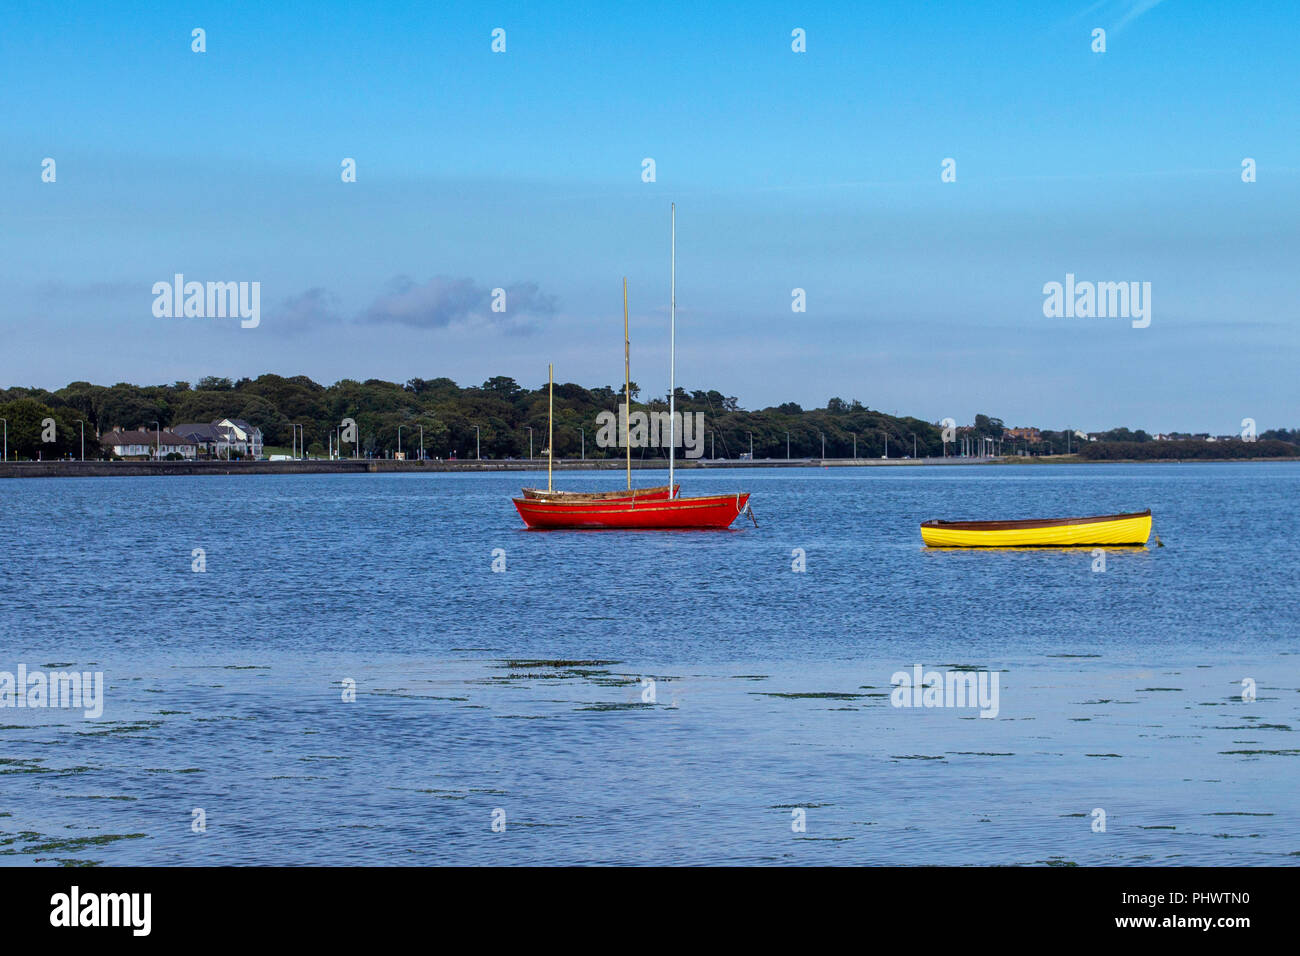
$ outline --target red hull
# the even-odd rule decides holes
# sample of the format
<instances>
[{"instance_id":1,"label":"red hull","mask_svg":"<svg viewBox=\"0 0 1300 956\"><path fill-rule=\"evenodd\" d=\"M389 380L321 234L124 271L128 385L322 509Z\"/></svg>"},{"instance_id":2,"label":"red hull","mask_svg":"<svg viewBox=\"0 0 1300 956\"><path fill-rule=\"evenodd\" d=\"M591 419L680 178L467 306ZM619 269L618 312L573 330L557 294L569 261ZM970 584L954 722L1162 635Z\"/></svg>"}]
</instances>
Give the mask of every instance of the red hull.
<instances>
[{"instance_id":1,"label":"red hull","mask_svg":"<svg viewBox=\"0 0 1300 956\"><path fill-rule=\"evenodd\" d=\"M724 529L729 527L739 515L745 512L750 495L746 493L713 496L681 497L672 500L580 503L558 503L518 498L512 499L521 517L530 529Z\"/></svg>"}]
</instances>

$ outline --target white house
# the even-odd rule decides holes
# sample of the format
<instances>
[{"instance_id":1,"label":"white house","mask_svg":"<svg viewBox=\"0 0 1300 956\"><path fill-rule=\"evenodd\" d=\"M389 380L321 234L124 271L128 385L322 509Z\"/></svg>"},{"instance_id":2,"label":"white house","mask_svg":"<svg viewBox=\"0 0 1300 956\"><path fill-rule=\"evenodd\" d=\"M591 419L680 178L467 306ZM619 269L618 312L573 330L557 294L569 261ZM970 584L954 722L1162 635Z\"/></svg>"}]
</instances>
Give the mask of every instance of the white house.
<instances>
[{"instance_id":1,"label":"white house","mask_svg":"<svg viewBox=\"0 0 1300 956\"><path fill-rule=\"evenodd\" d=\"M263 453L263 437L260 429L242 420L223 419L210 423L191 423L174 425L172 430L186 439L195 443L205 457L228 458L235 454L244 457L260 458Z\"/></svg>"},{"instance_id":2,"label":"white house","mask_svg":"<svg viewBox=\"0 0 1300 956\"><path fill-rule=\"evenodd\" d=\"M189 460L197 457L198 449L196 444L170 430L125 430L117 428L100 436L100 444L120 458L134 458L157 459L176 453Z\"/></svg>"},{"instance_id":3,"label":"white house","mask_svg":"<svg viewBox=\"0 0 1300 956\"><path fill-rule=\"evenodd\" d=\"M259 459L263 453L263 436L260 428L250 425L247 421L236 419L224 419L214 424L226 432L226 443L235 450L245 455Z\"/></svg>"}]
</instances>

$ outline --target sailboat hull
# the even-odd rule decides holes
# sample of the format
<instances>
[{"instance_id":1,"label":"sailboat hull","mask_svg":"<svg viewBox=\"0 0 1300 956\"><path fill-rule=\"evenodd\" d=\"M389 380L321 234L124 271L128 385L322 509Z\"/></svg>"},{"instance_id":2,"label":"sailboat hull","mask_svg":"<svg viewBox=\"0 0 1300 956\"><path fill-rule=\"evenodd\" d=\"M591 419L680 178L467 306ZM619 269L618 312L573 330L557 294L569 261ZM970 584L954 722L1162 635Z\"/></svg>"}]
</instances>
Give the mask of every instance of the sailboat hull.
<instances>
[{"instance_id":1,"label":"sailboat hull","mask_svg":"<svg viewBox=\"0 0 1300 956\"><path fill-rule=\"evenodd\" d=\"M1149 509L1143 512L1077 518L957 522L935 520L922 523L921 532L925 544L931 547L1077 547L1100 545L1144 545L1150 536L1152 517Z\"/></svg>"},{"instance_id":2,"label":"sailboat hull","mask_svg":"<svg viewBox=\"0 0 1300 956\"><path fill-rule=\"evenodd\" d=\"M744 512L750 497L748 493L711 496L681 497L669 500L646 501L639 499L621 502L560 503L521 498L512 499L521 517L530 529L726 529Z\"/></svg>"}]
</instances>

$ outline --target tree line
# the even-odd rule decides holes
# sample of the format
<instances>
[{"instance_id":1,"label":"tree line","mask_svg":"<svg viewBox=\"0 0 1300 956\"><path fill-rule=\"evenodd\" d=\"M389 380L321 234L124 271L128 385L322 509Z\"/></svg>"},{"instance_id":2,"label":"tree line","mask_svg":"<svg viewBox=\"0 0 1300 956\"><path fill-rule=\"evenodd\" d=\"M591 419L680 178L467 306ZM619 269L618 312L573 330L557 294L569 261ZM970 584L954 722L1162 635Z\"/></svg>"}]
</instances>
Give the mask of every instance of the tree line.
<instances>
[{"instance_id":1,"label":"tree line","mask_svg":"<svg viewBox=\"0 0 1300 956\"><path fill-rule=\"evenodd\" d=\"M1088 460L1170 460L1274 458L1300 457L1300 446L1273 438L1260 438L1254 441L1236 439L1225 441L1186 440L1168 441L1161 440L1096 442L1083 445L1079 455Z\"/></svg>"},{"instance_id":2,"label":"tree line","mask_svg":"<svg viewBox=\"0 0 1300 956\"><path fill-rule=\"evenodd\" d=\"M294 426L299 424L307 453L323 456L345 418L357 423L356 443L344 441L342 453L387 458L400 448L411 458L419 452L421 432L427 457L472 459L476 453L476 430L483 459L527 458L531 427L533 456L545 454L548 398L546 385L531 390L502 375L475 386L460 386L448 378L413 378L403 383L344 379L326 387L305 376L262 375L254 379L210 377L167 385L97 385L79 380L55 391L17 387L0 390L0 418L7 419L9 458L79 458L83 422L86 458L103 457L96 435L117 428L151 430L186 423L240 418L262 429L266 447L291 447ZM822 458L840 458L879 458L888 449L889 457L944 455L942 424L884 414L857 401L832 397L824 408L806 409L792 402L750 411L719 391L676 389L677 411L704 414L703 455L735 459L753 449L754 458ZM1042 442L1027 446L1031 454L1074 452L1090 459L1295 456L1300 453L1300 429L1262 431L1257 442L1155 441L1144 431L1116 428L1087 443L1066 430L1041 432ZM622 408L623 386L584 387L570 382L555 384L555 456L572 459L622 457L623 449L597 447L597 415ZM960 435L1003 440L1004 422L980 413L972 424L950 432L947 452L954 455ZM641 398L639 386L632 384L633 412L666 412L668 395ZM636 458L667 457L667 448L635 448ZM999 446L1004 453L1026 444L1007 441ZM47 443L49 419L53 419L55 440Z\"/></svg>"},{"instance_id":3,"label":"tree line","mask_svg":"<svg viewBox=\"0 0 1300 956\"><path fill-rule=\"evenodd\" d=\"M326 387L307 377L266 374L253 379L206 377L197 382L139 386L127 383L104 386L79 380L55 391L17 387L0 390L0 417L9 419L9 457L79 457L79 420L85 423L86 457L102 457L96 435L116 428L151 430L186 423L240 418L262 429L266 447L291 447L294 425L301 425L304 446L310 454L323 454L345 418L357 422L357 443L343 442L342 453L385 458L401 447L410 458L418 453L421 429L426 456L474 458L476 430L483 459L527 458L530 426L533 431L532 453L538 457L546 451L548 387L529 389L502 375L475 386L460 387L449 378L413 378L404 383L344 379ZM859 457L879 457L888 441L890 457L942 455L940 427L913 417L897 417L867 408L860 401L832 398L823 409L805 409L793 402L753 411L741 408L736 398L716 391L677 389L675 406L680 413L704 413L704 456L736 458L752 449L755 458L821 457L824 443L826 457L848 457L856 447ZM573 383L556 383L554 390L554 454L566 458L593 458L621 457L623 449L597 447L597 414L622 408L623 386L584 387ZM639 386L632 384L632 411L661 412L668 409L668 396L641 399ZM42 421L55 419L57 442L42 442ZM667 448L634 448L637 458L667 457Z\"/></svg>"}]
</instances>

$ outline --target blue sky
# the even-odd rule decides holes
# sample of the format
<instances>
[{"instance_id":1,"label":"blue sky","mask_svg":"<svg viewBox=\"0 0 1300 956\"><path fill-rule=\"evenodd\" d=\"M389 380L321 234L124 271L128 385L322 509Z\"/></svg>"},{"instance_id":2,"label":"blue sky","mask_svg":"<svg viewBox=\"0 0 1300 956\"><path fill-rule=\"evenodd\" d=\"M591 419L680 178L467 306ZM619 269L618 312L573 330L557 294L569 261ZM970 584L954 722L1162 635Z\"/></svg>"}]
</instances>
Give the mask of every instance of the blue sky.
<instances>
[{"instance_id":1,"label":"blue sky","mask_svg":"<svg viewBox=\"0 0 1300 956\"><path fill-rule=\"evenodd\" d=\"M1194 0L1004 3L912 1L887 4L602 5L598 4L347 4L6 4L0 47L0 384L195 380L204 375L308 374L319 380L448 376L467 385L501 373L536 386L554 361L558 379L598 385L621 379L621 276L630 279L634 378L649 392L667 392L668 209L678 202L678 384L734 393L747 408L790 400L817 407L833 395L932 420L988 412L1020 425L1237 431L1244 416L1264 427L1298 426L1296 256L1300 249L1300 73L1294 66L1300 11L1294 3L1218 4ZM255 330L226 319L156 319L151 286L180 272L193 281L260 281L263 319ZM1152 324L1140 330L1121 318L1045 318L1042 287L1070 273L1082 280L1151 282ZM490 288L508 289L506 315L486 309ZM342 158L357 160L357 183L340 182ZM791 312L791 289L806 289L807 312ZM206 30L207 53L191 52L192 28ZM956 159L957 182L940 182L941 161ZM1241 182L1242 158L1256 160L1258 181ZM1093 28L1107 30L1107 52L1091 52ZM493 28L506 29L506 53L490 51ZM806 30L807 53L791 52L793 28ZM41 182L43 158L56 159L57 182ZM641 182L642 158L655 159L657 182Z\"/></svg>"}]
</instances>

